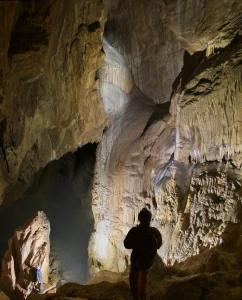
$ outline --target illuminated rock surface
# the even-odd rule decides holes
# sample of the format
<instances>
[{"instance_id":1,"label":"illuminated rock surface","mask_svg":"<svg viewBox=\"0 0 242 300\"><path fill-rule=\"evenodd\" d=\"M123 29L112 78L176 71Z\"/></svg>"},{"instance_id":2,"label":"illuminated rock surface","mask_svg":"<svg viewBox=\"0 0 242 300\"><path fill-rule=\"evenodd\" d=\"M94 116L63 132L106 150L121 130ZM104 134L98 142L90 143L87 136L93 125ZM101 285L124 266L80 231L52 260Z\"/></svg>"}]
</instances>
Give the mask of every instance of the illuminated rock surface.
<instances>
[{"instance_id":1,"label":"illuminated rock surface","mask_svg":"<svg viewBox=\"0 0 242 300\"><path fill-rule=\"evenodd\" d=\"M182 68L184 50L172 31L161 23L161 18L160 14L162 1L156 0L151 1L141 0L137 1L121 0L117 1L109 1L108 12L108 21L105 27L105 35L109 41L122 55L131 71L135 84L147 98L150 102L161 103L168 101L171 95L172 89L172 84Z\"/></svg>"},{"instance_id":2,"label":"illuminated rock surface","mask_svg":"<svg viewBox=\"0 0 242 300\"><path fill-rule=\"evenodd\" d=\"M0 105L1 136L0 191L5 204L18 198L18 191L30 183L32 176L50 161L89 142L99 141L92 192L92 210L94 217L94 227L88 248L92 274L101 271L123 272L128 268L130 252L124 249L123 240L128 230L137 223L138 213L143 206L149 207L153 215L152 225L162 232L163 242L159 254L165 264L175 266L176 270L167 268L165 280L159 273L152 277L151 299L184 299L188 300L241 299L241 268L242 164L242 2L238 0L211 1L195 0L148 1L144 0L90 1L46 1L28 6L15 2L0 2L2 21L6 25L1 28ZM116 299L130 299L126 276L125 283L108 283L84 287L70 284L59 289L55 299L71 297L93 299L110 299L115 295Z\"/></svg>"},{"instance_id":3,"label":"illuminated rock surface","mask_svg":"<svg viewBox=\"0 0 242 300\"><path fill-rule=\"evenodd\" d=\"M48 284L49 266L49 259L50 245L49 241L50 227L49 221L43 211L39 211L36 215L23 226L15 231L13 238L9 240L9 248L4 257L2 264L1 284L4 290L10 295L17 294L20 300L22 297L26 298L31 293L35 286L35 269L38 265L41 270L43 284Z\"/></svg>"},{"instance_id":4,"label":"illuminated rock surface","mask_svg":"<svg viewBox=\"0 0 242 300\"><path fill-rule=\"evenodd\" d=\"M22 225L38 210L44 211L48 218L51 225L50 242L51 246L50 257L50 279L51 285L60 281L59 280L83 283L87 280L89 272L88 267L88 252L87 250L90 237L93 230L93 215L91 209L91 190L94 170L96 146L95 144L87 144L73 153L68 153L58 160L50 162L46 167L38 172L34 179L34 183L21 199L14 203L0 206L0 226L1 230L0 249L0 261L7 248L7 241L13 234L16 228Z\"/></svg>"},{"instance_id":5,"label":"illuminated rock surface","mask_svg":"<svg viewBox=\"0 0 242 300\"><path fill-rule=\"evenodd\" d=\"M59 158L67 152L73 151L83 144L99 140L105 123L105 117L102 102L98 90L98 83L95 79L96 72L101 64L103 55L101 51L102 45L101 41L105 16L105 10L103 1L65 1L32 1L31 4L20 1L0 1L1 39L0 82L0 92L1 152L0 175L2 200L12 201L19 197L19 190L29 183L33 175L50 161Z\"/></svg>"},{"instance_id":6,"label":"illuminated rock surface","mask_svg":"<svg viewBox=\"0 0 242 300\"><path fill-rule=\"evenodd\" d=\"M223 243L223 235L230 224L236 224L240 221L241 199L242 127L241 74L242 46L240 32L241 25L238 13L234 11L236 23L224 27L236 26L237 37L232 38L218 51L208 57L205 52L198 52L191 56L185 52L183 68L173 87L173 93L170 106L165 104L155 105L155 99L150 99L150 94L141 93L142 86L134 80L134 88L130 91L123 88L122 83L128 81L129 75L116 75L116 80L107 80L107 76L100 76L102 95L107 113L110 117L112 123L105 132L98 148L96 170L93 189L93 209L95 221L95 228L89 248L90 255L93 259L93 272L103 269L115 271L124 271L128 261L128 253L123 246L123 240L126 233L137 221L138 212L145 204L151 209L154 217L153 223L162 233L164 242L159 253L166 264L182 261L199 253L205 247L211 248ZM125 65L129 70L129 62L121 44L117 43L110 33L111 29L106 33L109 46L104 47L107 62ZM180 22L187 22L181 11ZM222 19L218 18L216 26L221 26ZM239 2L233 4L241 11ZM196 11L191 2L191 12ZM199 13L208 13L207 8ZM196 50L207 50L205 46ZM111 79L112 71L109 67Z\"/></svg>"},{"instance_id":7,"label":"illuminated rock surface","mask_svg":"<svg viewBox=\"0 0 242 300\"><path fill-rule=\"evenodd\" d=\"M241 15L242 5L241 1L233 0L224 0L222 3L217 1L183 0L185 1L175 0L170 1L161 1L162 8L161 10L162 22L174 33L178 40L180 40L184 48L188 50L191 53L207 49L207 53L210 54L216 49L223 48L227 46L240 31L242 23Z\"/></svg>"}]
</instances>

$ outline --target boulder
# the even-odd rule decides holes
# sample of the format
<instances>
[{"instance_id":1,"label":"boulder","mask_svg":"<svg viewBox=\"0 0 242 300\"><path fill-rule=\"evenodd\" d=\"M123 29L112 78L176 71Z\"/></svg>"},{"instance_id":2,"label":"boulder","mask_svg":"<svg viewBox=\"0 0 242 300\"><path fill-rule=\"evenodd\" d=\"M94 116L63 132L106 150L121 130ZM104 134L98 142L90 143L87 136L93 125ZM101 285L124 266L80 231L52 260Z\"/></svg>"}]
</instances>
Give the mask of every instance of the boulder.
<instances>
[{"instance_id":1,"label":"boulder","mask_svg":"<svg viewBox=\"0 0 242 300\"><path fill-rule=\"evenodd\" d=\"M2 289L10 296L15 294L18 295L18 299L25 298L36 288L36 269L39 265L41 272L43 286L48 283L49 260L50 244L49 239L50 229L50 225L46 215L43 211L38 211L26 224L16 230L13 236L9 241L9 246L2 261L2 270L1 281Z\"/></svg>"}]
</instances>

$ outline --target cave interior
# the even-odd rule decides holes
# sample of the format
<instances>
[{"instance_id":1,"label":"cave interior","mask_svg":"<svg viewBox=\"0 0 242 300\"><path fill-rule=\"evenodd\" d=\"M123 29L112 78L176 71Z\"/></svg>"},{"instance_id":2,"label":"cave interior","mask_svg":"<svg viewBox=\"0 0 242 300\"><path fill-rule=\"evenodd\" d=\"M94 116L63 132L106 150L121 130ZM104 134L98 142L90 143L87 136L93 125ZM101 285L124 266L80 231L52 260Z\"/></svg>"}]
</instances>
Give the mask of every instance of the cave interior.
<instances>
[{"instance_id":1,"label":"cave interior","mask_svg":"<svg viewBox=\"0 0 242 300\"><path fill-rule=\"evenodd\" d=\"M151 225L158 229L162 237L162 244L149 271L147 286L147 299L154 300L242 300L242 0L97 0L0 0L0 258L1 262L0 281L0 300L50 300L87 299L91 300L132 299L140 300L145 298L132 298L129 282L131 250L125 249L123 241L128 231L139 223L139 213L145 206L152 214ZM37 277L36 270L40 270L41 280Z\"/></svg>"}]
</instances>

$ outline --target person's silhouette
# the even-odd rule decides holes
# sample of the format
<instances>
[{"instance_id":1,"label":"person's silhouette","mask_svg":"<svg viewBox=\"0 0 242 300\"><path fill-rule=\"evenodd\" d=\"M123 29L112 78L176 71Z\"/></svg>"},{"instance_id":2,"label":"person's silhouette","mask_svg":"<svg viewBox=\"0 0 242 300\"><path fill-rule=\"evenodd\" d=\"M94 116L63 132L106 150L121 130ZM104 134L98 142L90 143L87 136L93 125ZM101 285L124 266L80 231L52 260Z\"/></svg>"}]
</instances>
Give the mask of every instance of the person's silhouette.
<instances>
[{"instance_id":1,"label":"person's silhouette","mask_svg":"<svg viewBox=\"0 0 242 300\"><path fill-rule=\"evenodd\" d=\"M160 232L155 228L150 226L151 219L152 215L149 209L143 208L138 215L139 225L132 228L128 233L124 241L125 248L129 249L133 249L131 256L131 267L129 279L130 279L130 286L133 296L134 300L146 299L146 285L148 272L154 261L155 256L162 243L162 238Z\"/></svg>"}]
</instances>

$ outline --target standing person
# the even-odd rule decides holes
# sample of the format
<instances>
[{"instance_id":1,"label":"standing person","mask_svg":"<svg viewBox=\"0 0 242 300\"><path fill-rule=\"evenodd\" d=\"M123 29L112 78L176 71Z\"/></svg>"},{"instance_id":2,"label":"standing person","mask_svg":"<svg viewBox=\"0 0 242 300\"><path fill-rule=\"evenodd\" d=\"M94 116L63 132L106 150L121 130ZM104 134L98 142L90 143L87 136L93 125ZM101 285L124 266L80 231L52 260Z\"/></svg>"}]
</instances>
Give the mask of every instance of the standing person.
<instances>
[{"instance_id":1,"label":"standing person","mask_svg":"<svg viewBox=\"0 0 242 300\"><path fill-rule=\"evenodd\" d=\"M36 286L39 293L42 293L43 288L42 281L42 274L41 269L39 265L37 265L35 269L36 275L36 285L38 286Z\"/></svg>"},{"instance_id":2,"label":"standing person","mask_svg":"<svg viewBox=\"0 0 242 300\"><path fill-rule=\"evenodd\" d=\"M140 224L132 228L128 233L124 241L125 248L129 249L133 249L131 256L131 267L129 279L130 281L130 286L134 300L146 300L146 289L147 277L149 270L153 263L157 250L161 247L162 243L162 238L160 232L155 228L150 226L151 219L152 215L148 209L144 208L139 212L138 219Z\"/></svg>"}]
</instances>

